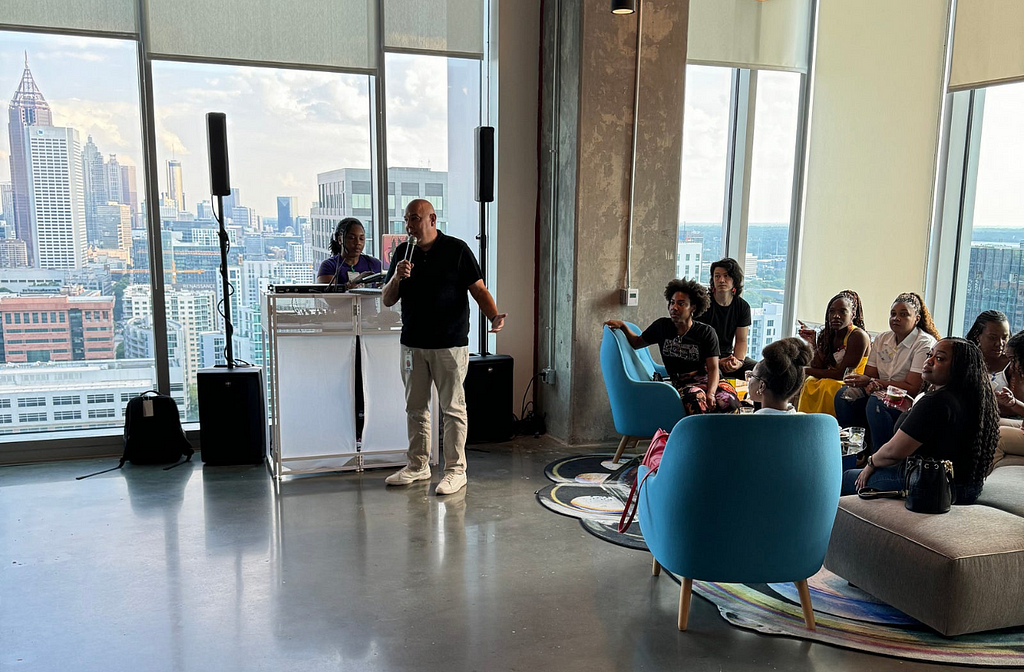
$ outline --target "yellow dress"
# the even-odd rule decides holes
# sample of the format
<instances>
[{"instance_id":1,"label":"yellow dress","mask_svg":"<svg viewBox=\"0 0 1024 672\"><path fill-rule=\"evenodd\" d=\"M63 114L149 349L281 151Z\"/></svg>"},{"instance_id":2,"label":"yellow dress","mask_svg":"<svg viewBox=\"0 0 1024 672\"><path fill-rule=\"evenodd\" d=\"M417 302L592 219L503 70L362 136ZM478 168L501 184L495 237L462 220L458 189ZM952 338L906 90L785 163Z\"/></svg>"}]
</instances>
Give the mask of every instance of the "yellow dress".
<instances>
[{"instance_id":1,"label":"yellow dress","mask_svg":"<svg viewBox=\"0 0 1024 672\"><path fill-rule=\"evenodd\" d=\"M843 385L843 381L826 378L822 379L812 376L808 376L802 389L798 402L797 411L807 413L823 413L835 416L834 398ZM833 354L833 361L829 368L838 370L842 365L845 354L846 346L849 336L857 328L852 325L844 338L842 349ZM854 371L859 374L863 374L868 358L867 350Z\"/></svg>"}]
</instances>

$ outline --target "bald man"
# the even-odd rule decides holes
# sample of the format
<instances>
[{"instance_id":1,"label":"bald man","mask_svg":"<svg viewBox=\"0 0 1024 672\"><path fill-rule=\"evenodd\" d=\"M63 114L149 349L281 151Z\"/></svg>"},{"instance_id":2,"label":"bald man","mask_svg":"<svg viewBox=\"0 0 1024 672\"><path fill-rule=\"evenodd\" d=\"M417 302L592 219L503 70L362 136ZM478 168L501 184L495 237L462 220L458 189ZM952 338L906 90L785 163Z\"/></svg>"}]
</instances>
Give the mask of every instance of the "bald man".
<instances>
[{"instance_id":1,"label":"bald man","mask_svg":"<svg viewBox=\"0 0 1024 672\"><path fill-rule=\"evenodd\" d=\"M507 315L498 311L494 299L485 286L477 260L465 242L437 231L435 210L429 201L418 198L407 205L404 217L407 233L417 239L410 261L405 261L408 243L401 244L393 255L383 291L383 303L390 307L402 300L402 373L405 389L409 444L406 466L385 479L388 485L405 485L432 478L429 464L431 384L437 388L443 417L445 472L435 491L437 495L447 495L460 491L467 483L465 449L467 430L467 415L463 385L468 364L469 305L467 291L490 322L490 332L499 332Z\"/></svg>"}]
</instances>

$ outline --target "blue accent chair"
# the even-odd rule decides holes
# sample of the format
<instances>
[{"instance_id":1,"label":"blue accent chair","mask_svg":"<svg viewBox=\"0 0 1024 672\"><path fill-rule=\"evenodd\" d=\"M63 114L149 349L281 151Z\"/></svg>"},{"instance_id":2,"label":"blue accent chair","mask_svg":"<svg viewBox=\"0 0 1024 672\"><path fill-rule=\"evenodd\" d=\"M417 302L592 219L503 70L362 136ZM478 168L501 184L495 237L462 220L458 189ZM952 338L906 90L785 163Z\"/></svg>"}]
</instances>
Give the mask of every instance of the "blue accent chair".
<instances>
[{"instance_id":1,"label":"blue accent chair","mask_svg":"<svg viewBox=\"0 0 1024 672\"><path fill-rule=\"evenodd\" d=\"M659 428L669 429L675 425L685 414L678 392L670 383L652 380L651 374L654 364L646 350L633 350L622 332L605 326L603 333L601 348L601 366L616 431L622 436L614 459L617 463L629 443L652 437ZM642 351L652 368L648 369L641 356ZM640 332L634 325L630 325L636 334Z\"/></svg>"},{"instance_id":2,"label":"blue accent chair","mask_svg":"<svg viewBox=\"0 0 1024 672\"><path fill-rule=\"evenodd\" d=\"M806 580L822 567L837 510L841 481L841 453L838 424L833 416L823 414L763 415L708 415L684 417L672 430L659 468L641 487L638 504L639 525L654 559L652 571L656 577L663 567L681 579L678 628L686 630L692 580L732 583L794 582L799 591L805 624L813 631L814 617ZM648 470L642 466L637 477L642 479Z\"/></svg>"}]
</instances>

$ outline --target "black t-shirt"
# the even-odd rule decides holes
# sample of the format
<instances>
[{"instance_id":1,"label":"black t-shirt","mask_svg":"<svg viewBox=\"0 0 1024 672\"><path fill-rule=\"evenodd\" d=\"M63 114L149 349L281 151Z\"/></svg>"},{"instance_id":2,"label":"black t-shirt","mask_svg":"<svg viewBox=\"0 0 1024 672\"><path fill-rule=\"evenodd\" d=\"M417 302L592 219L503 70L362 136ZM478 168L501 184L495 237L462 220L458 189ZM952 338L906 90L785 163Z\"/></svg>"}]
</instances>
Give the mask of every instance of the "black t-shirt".
<instances>
[{"instance_id":1,"label":"black t-shirt","mask_svg":"<svg viewBox=\"0 0 1024 672\"><path fill-rule=\"evenodd\" d=\"M411 276L403 280L399 284L403 325L401 343L409 347L432 349L468 346L469 318L468 288L482 278L481 270L471 250L462 240L438 232L437 237L428 252L418 247L414 248L411 260L413 265ZM404 259L407 243L402 243L394 252L385 282L390 281L400 260Z\"/></svg>"},{"instance_id":2,"label":"black t-shirt","mask_svg":"<svg viewBox=\"0 0 1024 672\"><path fill-rule=\"evenodd\" d=\"M954 482L959 486L965 486L972 472L974 434L977 428L969 426L964 417L964 410L959 400L950 392L941 389L921 397L910 410L902 414L897 420L894 427L922 444L914 454L953 462Z\"/></svg>"},{"instance_id":3,"label":"black t-shirt","mask_svg":"<svg viewBox=\"0 0 1024 672\"><path fill-rule=\"evenodd\" d=\"M715 301L712 293L710 309L695 319L711 326L717 334L721 358L726 357L733 354L734 349L735 333L737 328L748 327L752 324L750 306L742 297L734 297L729 306L721 306Z\"/></svg>"},{"instance_id":4,"label":"black t-shirt","mask_svg":"<svg viewBox=\"0 0 1024 672\"><path fill-rule=\"evenodd\" d=\"M711 327L700 322L693 321L687 333L680 336L675 325L670 318L664 317L655 321L642 333L641 338L648 344L658 344L666 368L673 381L686 380L691 374L702 375L706 373L706 358L719 355L718 342L715 332Z\"/></svg>"}]
</instances>

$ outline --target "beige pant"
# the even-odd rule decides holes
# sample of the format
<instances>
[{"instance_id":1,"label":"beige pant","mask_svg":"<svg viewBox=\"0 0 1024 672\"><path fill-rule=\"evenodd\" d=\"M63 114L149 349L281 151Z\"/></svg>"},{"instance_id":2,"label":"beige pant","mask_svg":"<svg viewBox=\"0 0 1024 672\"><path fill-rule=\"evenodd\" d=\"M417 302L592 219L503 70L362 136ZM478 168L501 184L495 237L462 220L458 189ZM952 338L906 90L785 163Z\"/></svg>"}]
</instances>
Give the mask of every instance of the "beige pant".
<instances>
[{"instance_id":1,"label":"beige pant","mask_svg":"<svg viewBox=\"0 0 1024 672\"><path fill-rule=\"evenodd\" d=\"M1019 426L1005 425L999 426L999 441L993 457L993 469L1008 456L1024 456L1024 432ZM1022 460L1010 460L1014 463L1020 463Z\"/></svg>"},{"instance_id":2,"label":"beige pant","mask_svg":"<svg viewBox=\"0 0 1024 672\"><path fill-rule=\"evenodd\" d=\"M407 459L409 468L418 472L429 465L431 430L430 406L432 385L437 388L443 420L443 448L446 472L464 473L466 469L465 448L468 424L464 389L463 385L468 365L468 346L444 349L430 349L410 348L403 345L401 362L405 393L409 444ZM411 371L408 365L411 357Z\"/></svg>"}]
</instances>

